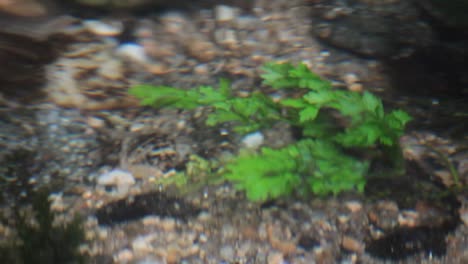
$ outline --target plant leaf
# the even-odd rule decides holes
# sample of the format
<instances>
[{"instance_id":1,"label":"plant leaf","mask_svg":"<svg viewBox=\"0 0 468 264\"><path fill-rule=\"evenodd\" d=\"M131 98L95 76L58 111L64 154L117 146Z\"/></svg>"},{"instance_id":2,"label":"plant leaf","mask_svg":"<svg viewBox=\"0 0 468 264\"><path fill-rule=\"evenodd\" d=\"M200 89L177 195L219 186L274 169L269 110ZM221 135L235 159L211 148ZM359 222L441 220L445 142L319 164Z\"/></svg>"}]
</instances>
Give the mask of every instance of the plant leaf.
<instances>
[{"instance_id":1,"label":"plant leaf","mask_svg":"<svg viewBox=\"0 0 468 264\"><path fill-rule=\"evenodd\" d=\"M313 121L317 116L318 112L318 108L313 106L308 106L308 107L304 109L299 112L299 122L302 123L310 121Z\"/></svg>"}]
</instances>

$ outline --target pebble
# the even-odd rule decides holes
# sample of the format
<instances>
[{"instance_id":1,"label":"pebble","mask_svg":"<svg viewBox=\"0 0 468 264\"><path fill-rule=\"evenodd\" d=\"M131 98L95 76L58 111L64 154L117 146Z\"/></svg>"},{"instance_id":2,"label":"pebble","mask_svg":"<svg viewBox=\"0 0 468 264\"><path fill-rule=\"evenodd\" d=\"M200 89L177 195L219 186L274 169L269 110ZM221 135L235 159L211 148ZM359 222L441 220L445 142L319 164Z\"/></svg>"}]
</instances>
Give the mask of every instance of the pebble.
<instances>
[{"instance_id":1,"label":"pebble","mask_svg":"<svg viewBox=\"0 0 468 264\"><path fill-rule=\"evenodd\" d=\"M349 201L345 203L345 206L350 212L354 213L359 212L362 208L362 204L360 202L356 201Z\"/></svg>"},{"instance_id":2,"label":"pebble","mask_svg":"<svg viewBox=\"0 0 468 264\"><path fill-rule=\"evenodd\" d=\"M158 42L153 39L144 39L140 41L141 44L144 48L146 53L153 58L159 59L163 59L169 57L176 56L177 52L173 45Z\"/></svg>"},{"instance_id":3,"label":"pebble","mask_svg":"<svg viewBox=\"0 0 468 264\"><path fill-rule=\"evenodd\" d=\"M290 255L296 253L297 251L297 246L295 240L294 242L292 238L289 238L290 234L290 231L286 230L284 230L278 226L276 225L268 225L267 228L268 240L272 247L286 255Z\"/></svg>"},{"instance_id":4,"label":"pebble","mask_svg":"<svg viewBox=\"0 0 468 264\"><path fill-rule=\"evenodd\" d=\"M344 75L343 79L346 85L350 91L361 92L363 89L363 85L359 83L360 79L359 78L356 74L352 73L348 73Z\"/></svg>"},{"instance_id":5,"label":"pebble","mask_svg":"<svg viewBox=\"0 0 468 264\"><path fill-rule=\"evenodd\" d=\"M150 215L143 218L142 222L144 226L157 226L159 225L161 220L160 219L159 217Z\"/></svg>"},{"instance_id":6,"label":"pebble","mask_svg":"<svg viewBox=\"0 0 468 264\"><path fill-rule=\"evenodd\" d=\"M222 234L222 237L225 239L233 239L237 237L238 233L236 229L231 225L226 223L226 224L223 225L221 230Z\"/></svg>"},{"instance_id":7,"label":"pebble","mask_svg":"<svg viewBox=\"0 0 468 264\"><path fill-rule=\"evenodd\" d=\"M223 5L217 5L215 9L215 18L217 22L226 22L234 20L234 19L237 15L237 9L234 8L229 6Z\"/></svg>"},{"instance_id":8,"label":"pebble","mask_svg":"<svg viewBox=\"0 0 468 264\"><path fill-rule=\"evenodd\" d=\"M179 247L173 246L169 246L166 250L162 250L164 253L166 261L169 264L174 264L179 263L181 258L182 258L182 251Z\"/></svg>"},{"instance_id":9,"label":"pebble","mask_svg":"<svg viewBox=\"0 0 468 264\"><path fill-rule=\"evenodd\" d=\"M208 75L210 72L209 66L206 64L198 64L198 65L194 67L194 73L198 75Z\"/></svg>"},{"instance_id":10,"label":"pebble","mask_svg":"<svg viewBox=\"0 0 468 264\"><path fill-rule=\"evenodd\" d=\"M93 230L86 230L84 233L84 235L85 239L91 241L91 240L95 240L96 238L96 232Z\"/></svg>"},{"instance_id":11,"label":"pebble","mask_svg":"<svg viewBox=\"0 0 468 264\"><path fill-rule=\"evenodd\" d=\"M196 38L192 39L187 39L187 44L186 48L189 55L201 61L202 62L208 62L214 60L217 55L218 55L218 51L217 49L212 42L209 41L201 38Z\"/></svg>"},{"instance_id":12,"label":"pebble","mask_svg":"<svg viewBox=\"0 0 468 264\"><path fill-rule=\"evenodd\" d=\"M109 234L109 230L107 228L99 227L96 231L97 238L102 241L106 240L108 238Z\"/></svg>"},{"instance_id":13,"label":"pebble","mask_svg":"<svg viewBox=\"0 0 468 264\"><path fill-rule=\"evenodd\" d=\"M88 117L86 121L86 122L90 127L95 128L103 128L105 126L105 122L102 118L96 117Z\"/></svg>"},{"instance_id":14,"label":"pebble","mask_svg":"<svg viewBox=\"0 0 468 264\"><path fill-rule=\"evenodd\" d=\"M146 54L145 49L144 47L138 44L134 43L127 43L119 46L116 50L116 54L121 57L129 59L139 63L144 63L144 64L148 62L148 58Z\"/></svg>"},{"instance_id":15,"label":"pebble","mask_svg":"<svg viewBox=\"0 0 468 264\"><path fill-rule=\"evenodd\" d=\"M208 238L209 239L207 235L203 233L201 233L198 238L199 243L204 243L208 242Z\"/></svg>"},{"instance_id":16,"label":"pebble","mask_svg":"<svg viewBox=\"0 0 468 264\"><path fill-rule=\"evenodd\" d=\"M150 235L138 236L133 240L131 246L135 255L141 255L149 253L153 251L154 247L151 245L151 241L155 240L158 237L154 234L155 235Z\"/></svg>"},{"instance_id":17,"label":"pebble","mask_svg":"<svg viewBox=\"0 0 468 264\"><path fill-rule=\"evenodd\" d=\"M236 255L237 258L241 258L248 259L252 256L255 256L259 263L266 263L264 262L267 258L267 255L273 251L274 252L278 252L273 249L269 248L267 249L269 250L258 250L259 248L259 244L255 242L257 240L246 240L245 242L241 242L237 248Z\"/></svg>"},{"instance_id":18,"label":"pebble","mask_svg":"<svg viewBox=\"0 0 468 264\"><path fill-rule=\"evenodd\" d=\"M269 264L285 264L285 262L283 254L279 252L273 252L269 254L268 253L267 262Z\"/></svg>"},{"instance_id":19,"label":"pebble","mask_svg":"<svg viewBox=\"0 0 468 264\"><path fill-rule=\"evenodd\" d=\"M53 194L49 195L49 201L51 202L50 206L51 210L59 212L64 212L62 211L66 210L66 206L63 200L63 193L56 193L58 194Z\"/></svg>"},{"instance_id":20,"label":"pebble","mask_svg":"<svg viewBox=\"0 0 468 264\"><path fill-rule=\"evenodd\" d=\"M137 132L141 131L145 128L145 124L141 123L136 123L136 122L132 124L131 125L129 129L130 132Z\"/></svg>"},{"instance_id":21,"label":"pebble","mask_svg":"<svg viewBox=\"0 0 468 264\"><path fill-rule=\"evenodd\" d=\"M235 252L232 246L228 245L223 245L220 250L220 254L221 258L222 258L227 261L230 261L234 259Z\"/></svg>"},{"instance_id":22,"label":"pebble","mask_svg":"<svg viewBox=\"0 0 468 264\"><path fill-rule=\"evenodd\" d=\"M132 251L128 249L124 249L120 251L115 255L114 254L114 259L115 263L127 263L133 260L134 259L134 255Z\"/></svg>"},{"instance_id":23,"label":"pebble","mask_svg":"<svg viewBox=\"0 0 468 264\"><path fill-rule=\"evenodd\" d=\"M206 222L210 221L213 217L212 216L209 212L204 212L206 211L202 212L198 215L197 219L202 222Z\"/></svg>"},{"instance_id":24,"label":"pebble","mask_svg":"<svg viewBox=\"0 0 468 264\"><path fill-rule=\"evenodd\" d=\"M254 29L259 21L259 19L253 16L249 16L245 15L244 16L240 16L236 18L236 26L238 29L245 30L250 30Z\"/></svg>"},{"instance_id":25,"label":"pebble","mask_svg":"<svg viewBox=\"0 0 468 264\"><path fill-rule=\"evenodd\" d=\"M350 220L350 216L346 215L339 215L338 214L337 219L340 224L345 224Z\"/></svg>"},{"instance_id":26,"label":"pebble","mask_svg":"<svg viewBox=\"0 0 468 264\"><path fill-rule=\"evenodd\" d=\"M116 188L116 192L117 196L123 196L128 193L130 187L135 184L135 179L132 174L126 171L118 169L115 169L108 172L101 174L97 179L97 184L101 186L115 186Z\"/></svg>"},{"instance_id":27,"label":"pebble","mask_svg":"<svg viewBox=\"0 0 468 264\"><path fill-rule=\"evenodd\" d=\"M116 22L107 23L97 20L87 20L83 22L85 28L92 33L96 35L109 37L116 36L122 33L123 29L123 24L124 23L115 21Z\"/></svg>"},{"instance_id":28,"label":"pebble","mask_svg":"<svg viewBox=\"0 0 468 264\"><path fill-rule=\"evenodd\" d=\"M279 41L283 43L287 43L291 41L294 37L293 32L292 34L291 30L279 30L277 33L277 37L278 41Z\"/></svg>"},{"instance_id":29,"label":"pebble","mask_svg":"<svg viewBox=\"0 0 468 264\"><path fill-rule=\"evenodd\" d=\"M113 80L117 80L123 77L124 75L122 62L119 60L111 59L106 61L101 64L98 70L98 74L103 77L107 79Z\"/></svg>"},{"instance_id":30,"label":"pebble","mask_svg":"<svg viewBox=\"0 0 468 264\"><path fill-rule=\"evenodd\" d=\"M242 140L242 144L247 148L252 149L256 149L260 147L264 142L264 137L262 133L260 132L255 132L244 136L244 138Z\"/></svg>"},{"instance_id":31,"label":"pebble","mask_svg":"<svg viewBox=\"0 0 468 264\"><path fill-rule=\"evenodd\" d=\"M459 211L460 217L465 226L468 226L468 208L465 204L465 207L460 208Z\"/></svg>"},{"instance_id":32,"label":"pebble","mask_svg":"<svg viewBox=\"0 0 468 264\"><path fill-rule=\"evenodd\" d=\"M387 230L394 228L398 224L398 220L399 210L398 206L395 202L391 201L382 201L378 202L368 214L369 219L371 223L382 229Z\"/></svg>"},{"instance_id":33,"label":"pebble","mask_svg":"<svg viewBox=\"0 0 468 264\"><path fill-rule=\"evenodd\" d=\"M419 213L413 210L404 210L400 212L398 216L398 222L399 226L401 226L414 227L418 225L420 221L419 220Z\"/></svg>"},{"instance_id":34,"label":"pebble","mask_svg":"<svg viewBox=\"0 0 468 264\"><path fill-rule=\"evenodd\" d=\"M229 29L220 29L215 32L215 38L218 44L226 46L230 48L231 48L235 47L238 43L238 41L235 30Z\"/></svg>"},{"instance_id":35,"label":"pebble","mask_svg":"<svg viewBox=\"0 0 468 264\"><path fill-rule=\"evenodd\" d=\"M172 72L173 70L166 66L167 65L159 64L147 64L146 67L146 71L153 74L158 75L163 75Z\"/></svg>"},{"instance_id":36,"label":"pebble","mask_svg":"<svg viewBox=\"0 0 468 264\"><path fill-rule=\"evenodd\" d=\"M128 165L127 170L132 174L134 178L139 179L151 179L151 178L155 179L163 177L163 173L160 169L155 166L142 164L138 164L134 165Z\"/></svg>"},{"instance_id":37,"label":"pebble","mask_svg":"<svg viewBox=\"0 0 468 264\"><path fill-rule=\"evenodd\" d=\"M362 92L364 89L363 85L359 83L354 83L348 86L348 90L349 90L353 92Z\"/></svg>"},{"instance_id":38,"label":"pebble","mask_svg":"<svg viewBox=\"0 0 468 264\"><path fill-rule=\"evenodd\" d=\"M342 247L347 250L353 252L357 253L361 253L364 252L365 245L361 242L357 240L354 238L348 236L344 236L342 239Z\"/></svg>"},{"instance_id":39,"label":"pebble","mask_svg":"<svg viewBox=\"0 0 468 264\"><path fill-rule=\"evenodd\" d=\"M188 22L189 20L184 14L177 12L168 12L166 13L160 17L160 20L164 26L164 29L166 32L176 34L181 32L184 28Z\"/></svg>"},{"instance_id":40,"label":"pebble","mask_svg":"<svg viewBox=\"0 0 468 264\"><path fill-rule=\"evenodd\" d=\"M165 218L161 220L161 229L165 231L166 232L170 232L174 231L176 227L176 223L175 219L171 218Z\"/></svg>"}]
</instances>

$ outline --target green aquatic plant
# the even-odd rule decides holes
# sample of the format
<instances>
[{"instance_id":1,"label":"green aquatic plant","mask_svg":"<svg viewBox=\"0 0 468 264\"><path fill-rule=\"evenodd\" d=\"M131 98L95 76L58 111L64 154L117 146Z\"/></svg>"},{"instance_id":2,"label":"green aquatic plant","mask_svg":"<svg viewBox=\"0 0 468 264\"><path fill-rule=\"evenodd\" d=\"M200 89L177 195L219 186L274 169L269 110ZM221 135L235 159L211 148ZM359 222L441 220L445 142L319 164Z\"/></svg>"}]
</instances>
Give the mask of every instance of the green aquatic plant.
<instances>
[{"instance_id":1,"label":"green aquatic plant","mask_svg":"<svg viewBox=\"0 0 468 264\"><path fill-rule=\"evenodd\" d=\"M275 100L271 97L260 92L253 92L250 96L244 97L236 95L226 80L221 80L218 88L203 86L188 90L165 86L138 85L130 89L131 94L141 99L142 104L159 108L168 107L190 110L201 107L210 109L205 124L212 126L225 123L231 124L234 131L243 134L269 128L277 122L286 122L302 131L302 139L293 144L277 149L264 147L258 153L242 152L225 166L223 177L233 182L238 189L246 191L247 197L252 200L264 200L294 193L304 194L310 192L321 195L331 193L336 194L349 190L363 191L366 176L371 159L384 158L392 161L395 170L402 170L402 158L399 140L410 117L406 112L397 109L386 114L381 100L369 92L360 93L332 88L331 83L312 72L303 64L298 65L269 63L264 66L263 83L282 92L282 96ZM352 151L361 155L351 155Z\"/></svg>"},{"instance_id":2,"label":"green aquatic plant","mask_svg":"<svg viewBox=\"0 0 468 264\"><path fill-rule=\"evenodd\" d=\"M331 83L321 78L309 70L306 65L301 64L296 67L290 64L267 64L264 68L265 72L262 76L264 80L264 84L269 85L277 89L305 89L303 96L295 98L287 97L278 102L288 111L288 120L294 125L302 127L305 135L314 138L326 138L346 147L369 147L378 143L387 146L398 146L399 139L404 131L405 124L410 120L410 116L404 111L396 110L386 114L381 100L369 92L358 93L346 90L333 89ZM335 111L339 113L338 118Z\"/></svg>"},{"instance_id":3,"label":"green aquatic plant","mask_svg":"<svg viewBox=\"0 0 468 264\"><path fill-rule=\"evenodd\" d=\"M212 108L212 112L207 117L206 124L212 126L222 123L229 122L234 123L234 131L245 134L266 127L270 127L274 122L280 118L280 106L276 104L267 96L261 93L257 92L248 97L240 97L235 95L230 87L230 83L226 79L221 79L218 89L208 86L202 86L189 90L185 90L167 86L138 85L131 88L129 92L133 95L141 99L141 104L161 108L174 108L190 110L201 107L208 107Z\"/></svg>"},{"instance_id":4,"label":"green aquatic plant","mask_svg":"<svg viewBox=\"0 0 468 264\"><path fill-rule=\"evenodd\" d=\"M242 153L226 166L225 178L233 182L238 189L245 190L248 198L252 200L264 200L294 193L306 194L310 191L315 194L322 195L330 193L337 194L343 191L354 189L362 192L366 181L363 176L368 168L368 162L359 160L343 153L336 145L328 141L320 140L304 139L280 149L274 149L265 147L258 153Z\"/></svg>"},{"instance_id":5,"label":"green aquatic plant","mask_svg":"<svg viewBox=\"0 0 468 264\"><path fill-rule=\"evenodd\" d=\"M212 160L206 159L197 155L193 154L189 156L188 160L185 165L185 170L178 172L171 176L165 177L161 177L155 180L155 183L163 187L172 185L178 187L178 193L183 194L191 193L193 191L197 191L204 186L208 184L215 184L220 183L220 179L218 176L222 168L222 159Z\"/></svg>"},{"instance_id":6,"label":"green aquatic plant","mask_svg":"<svg viewBox=\"0 0 468 264\"><path fill-rule=\"evenodd\" d=\"M50 193L45 189L41 189L35 193L32 202L32 211L28 213L28 210L23 210L18 206L13 207L13 219L2 219L7 222L13 222L17 235L17 240L8 241L8 243L0 243L0 259L5 261L1 263L20 263L41 264L46 263L55 264L74 263L72 264L88 263L86 257L79 252L79 247L85 240L85 236L83 226L83 221L79 216L75 216L70 222L60 224L56 223L56 214L51 208L51 203L48 197Z\"/></svg>"}]
</instances>

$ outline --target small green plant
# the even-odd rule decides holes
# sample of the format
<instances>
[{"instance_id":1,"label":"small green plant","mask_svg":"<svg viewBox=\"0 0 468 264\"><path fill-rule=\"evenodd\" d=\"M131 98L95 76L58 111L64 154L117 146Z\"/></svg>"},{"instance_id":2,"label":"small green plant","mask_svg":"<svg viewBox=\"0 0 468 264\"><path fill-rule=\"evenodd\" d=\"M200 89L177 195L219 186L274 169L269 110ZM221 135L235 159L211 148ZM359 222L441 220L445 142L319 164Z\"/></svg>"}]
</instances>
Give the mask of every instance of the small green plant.
<instances>
[{"instance_id":1,"label":"small green plant","mask_svg":"<svg viewBox=\"0 0 468 264\"><path fill-rule=\"evenodd\" d=\"M175 185L178 189L178 193L183 194L189 193L193 191L197 191L201 188L207 184L215 184L220 183L220 178L216 176L218 176L222 167L221 163L223 162L222 159L218 160L208 160L194 154L191 154L188 159L185 166L185 171L177 172L176 174L169 177L162 177L156 180L156 184L164 186Z\"/></svg>"},{"instance_id":2,"label":"small green plant","mask_svg":"<svg viewBox=\"0 0 468 264\"><path fill-rule=\"evenodd\" d=\"M226 79L221 79L218 89L207 86L202 86L188 90L184 90L172 87L164 86L139 85L131 88L130 93L142 100L140 104L160 108L167 107L191 110L200 107L211 107L213 111L208 116L206 121L207 125L213 126L221 123L230 122L234 122L234 131L244 134L250 132L266 127L270 127L274 122L281 118L280 111L281 107L264 94L258 92L254 93L249 97L240 97L235 95L230 88L230 84Z\"/></svg>"},{"instance_id":3,"label":"small green plant","mask_svg":"<svg viewBox=\"0 0 468 264\"><path fill-rule=\"evenodd\" d=\"M303 138L295 143L280 149L262 148L259 153L243 152L225 166L224 177L232 182L241 190L245 190L248 198L254 200L264 200L294 193L302 194L310 192L321 195L331 193L336 194L349 190L363 191L365 179L371 159L386 158L393 162L393 167L397 170L402 168L402 158L399 140L404 131L405 124L411 119L408 114L398 109L386 114L380 99L368 92L358 93L345 90L334 89L330 83L312 72L303 64L298 65L270 63L264 66L263 83L283 92L284 96L276 101L261 92L254 92L248 97L237 96L231 89L228 81L222 79L218 88L203 86L189 90L184 90L166 86L154 86L142 85L131 88L130 93L141 99L141 104L157 107L171 107L185 109L204 107L211 109L205 124L212 126L224 123L231 123L234 131L243 134L271 127L275 123L281 121L302 129ZM366 158L359 158L349 154L351 150ZM381 157L375 153L385 153L386 157Z\"/></svg>"},{"instance_id":4,"label":"small green plant","mask_svg":"<svg viewBox=\"0 0 468 264\"><path fill-rule=\"evenodd\" d=\"M56 214L50 207L51 203L48 198L49 192L45 189L41 189L34 194L34 198L32 202L32 214L26 210L22 210L18 207L13 207L13 213L14 219L2 219L6 222L14 221L14 226L16 230L18 241L14 240L4 244L0 244L0 259L5 261L1 263L24 263L39 264L48 263L52 264L79 263L87 263L87 258L79 252L79 247L85 240L82 217L76 216L68 223L55 224L56 218Z\"/></svg>"},{"instance_id":5,"label":"small green plant","mask_svg":"<svg viewBox=\"0 0 468 264\"><path fill-rule=\"evenodd\" d=\"M346 190L356 189L361 192L366 184L363 175L367 172L368 162L362 162L357 159L345 154L331 142L320 140L304 139L280 149L262 148L260 153L242 153L232 162L227 165L225 177L234 182L239 189L246 190L247 197L252 200L264 200L290 194L294 192L301 194L306 194L311 191L316 194L323 195L330 193L336 194Z\"/></svg>"}]
</instances>

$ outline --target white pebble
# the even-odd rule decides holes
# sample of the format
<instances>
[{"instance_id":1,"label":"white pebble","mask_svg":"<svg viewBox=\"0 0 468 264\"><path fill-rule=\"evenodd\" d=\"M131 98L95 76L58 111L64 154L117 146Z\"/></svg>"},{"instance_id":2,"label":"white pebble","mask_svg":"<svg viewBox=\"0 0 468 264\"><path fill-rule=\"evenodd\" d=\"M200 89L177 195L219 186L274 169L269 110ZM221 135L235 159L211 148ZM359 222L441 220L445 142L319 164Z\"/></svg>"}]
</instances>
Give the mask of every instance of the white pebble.
<instances>
[{"instance_id":1,"label":"white pebble","mask_svg":"<svg viewBox=\"0 0 468 264\"><path fill-rule=\"evenodd\" d=\"M117 263L127 263L131 262L134 258L134 256L133 252L128 249L124 249L116 253L113 257L114 261Z\"/></svg>"},{"instance_id":2,"label":"white pebble","mask_svg":"<svg viewBox=\"0 0 468 264\"><path fill-rule=\"evenodd\" d=\"M100 175L97 179L97 184L101 186L114 186L116 187L117 195L122 196L128 193L129 188L133 185L135 184L135 179L131 173L123 170L117 169L115 169Z\"/></svg>"},{"instance_id":3,"label":"white pebble","mask_svg":"<svg viewBox=\"0 0 468 264\"><path fill-rule=\"evenodd\" d=\"M148 59L147 55L143 46L133 43L127 43L119 46L116 50L117 55L140 63L147 63Z\"/></svg>"},{"instance_id":4,"label":"white pebble","mask_svg":"<svg viewBox=\"0 0 468 264\"><path fill-rule=\"evenodd\" d=\"M235 11L237 10L229 6L223 5L217 5L215 9L215 16L217 21L219 22L223 22L232 21L235 17L237 12Z\"/></svg>"},{"instance_id":5,"label":"white pebble","mask_svg":"<svg viewBox=\"0 0 468 264\"><path fill-rule=\"evenodd\" d=\"M348 73L346 74L345 74L343 78L345 83L348 85L348 86L353 84L359 82L359 78L356 74L352 73Z\"/></svg>"},{"instance_id":6,"label":"white pebble","mask_svg":"<svg viewBox=\"0 0 468 264\"><path fill-rule=\"evenodd\" d=\"M151 241L155 239L155 237L150 235L151 236L139 236L134 239L132 243L132 248L134 253L139 254L146 254L152 251L154 251L154 247L151 245Z\"/></svg>"},{"instance_id":7,"label":"white pebble","mask_svg":"<svg viewBox=\"0 0 468 264\"><path fill-rule=\"evenodd\" d=\"M96 35L103 36L116 36L120 34L122 32L123 28L123 24L120 22L107 23L97 20L87 20L83 22L83 23L86 29L92 33Z\"/></svg>"},{"instance_id":8,"label":"white pebble","mask_svg":"<svg viewBox=\"0 0 468 264\"><path fill-rule=\"evenodd\" d=\"M261 145L262 145L264 141L264 137L262 133L260 132L256 132L246 135L242 140L242 144L246 147L252 149L256 149Z\"/></svg>"}]
</instances>

